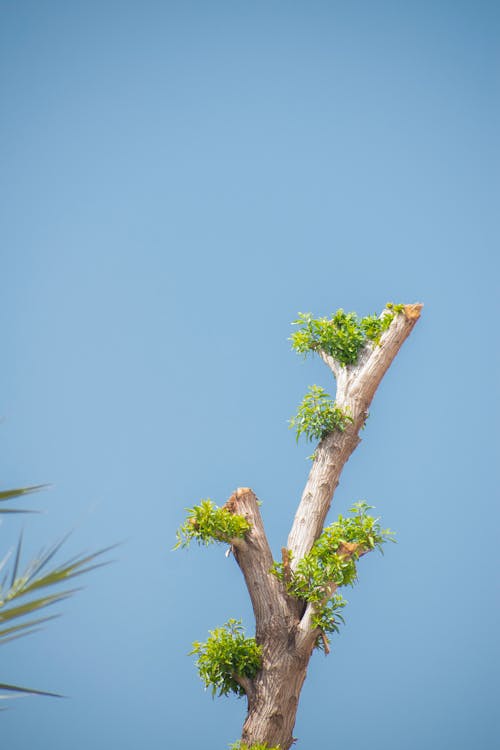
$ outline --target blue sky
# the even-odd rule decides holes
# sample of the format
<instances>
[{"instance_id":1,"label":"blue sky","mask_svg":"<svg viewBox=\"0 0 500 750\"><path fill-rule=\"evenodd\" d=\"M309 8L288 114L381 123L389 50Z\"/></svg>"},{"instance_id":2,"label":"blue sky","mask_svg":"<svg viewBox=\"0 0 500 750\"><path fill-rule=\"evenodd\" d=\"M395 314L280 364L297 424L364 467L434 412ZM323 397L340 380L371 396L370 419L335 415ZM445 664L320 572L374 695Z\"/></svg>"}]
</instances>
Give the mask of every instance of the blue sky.
<instances>
[{"instance_id":1,"label":"blue sky","mask_svg":"<svg viewBox=\"0 0 500 750\"><path fill-rule=\"evenodd\" d=\"M242 617L251 633L252 613L238 568L219 548L171 552L186 507L207 496L222 504L237 486L251 486L263 502L264 519L275 555L285 540L308 470L309 445L297 445L286 423L311 382L335 390L321 362L303 362L289 350L290 323L300 310L326 315L341 307L367 314L381 310L386 301L425 302L424 315L377 392L362 443L345 468L330 518L360 498L371 502L399 539L384 555L361 560L359 585L347 594L346 624L327 658L318 653L311 662L296 725L297 748L345 746L378 750L490 747L498 735L499 632L497 454L497 382L499 145L499 8L495 2L212 2L0 1L2 367L0 377L2 486L49 482L54 486L31 500L44 514L2 523L1 549L8 549L24 525L27 555L74 527L66 555L122 541L113 565L89 575L82 592L59 607L63 616L32 637L3 647L1 679L64 693L68 700L32 698L14 701L1 718L3 744L11 750L81 748L223 748L239 736L245 702L205 694L188 653L192 642L231 617Z\"/></svg>"}]
</instances>

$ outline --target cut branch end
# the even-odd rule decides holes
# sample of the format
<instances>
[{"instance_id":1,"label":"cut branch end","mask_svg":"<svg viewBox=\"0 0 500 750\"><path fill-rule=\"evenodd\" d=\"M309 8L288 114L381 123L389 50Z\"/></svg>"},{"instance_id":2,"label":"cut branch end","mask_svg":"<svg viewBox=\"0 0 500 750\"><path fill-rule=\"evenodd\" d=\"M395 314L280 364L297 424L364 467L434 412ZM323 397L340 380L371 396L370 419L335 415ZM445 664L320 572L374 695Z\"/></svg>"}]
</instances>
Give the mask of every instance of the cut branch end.
<instances>
[{"instance_id":1,"label":"cut branch end","mask_svg":"<svg viewBox=\"0 0 500 750\"><path fill-rule=\"evenodd\" d=\"M404 313L407 319L412 320L416 320L420 317L423 305L422 303L416 303L414 304L409 304L405 305L404 309Z\"/></svg>"}]
</instances>

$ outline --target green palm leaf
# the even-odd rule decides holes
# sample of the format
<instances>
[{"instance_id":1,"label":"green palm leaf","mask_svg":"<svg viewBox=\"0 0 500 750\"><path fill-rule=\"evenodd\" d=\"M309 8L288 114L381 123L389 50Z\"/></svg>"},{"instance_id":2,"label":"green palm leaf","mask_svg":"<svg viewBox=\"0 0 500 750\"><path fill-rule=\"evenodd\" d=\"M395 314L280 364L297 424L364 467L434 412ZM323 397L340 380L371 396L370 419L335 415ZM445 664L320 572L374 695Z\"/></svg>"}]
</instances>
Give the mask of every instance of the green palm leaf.
<instances>
[{"instance_id":1,"label":"green palm leaf","mask_svg":"<svg viewBox=\"0 0 500 750\"><path fill-rule=\"evenodd\" d=\"M50 620L58 618L58 614L43 617L20 624L0 629L0 643L4 643L38 631L40 628L35 626L40 625Z\"/></svg>"},{"instance_id":2,"label":"green palm leaf","mask_svg":"<svg viewBox=\"0 0 500 750\"><path fill-rule=\"evenodd\" d=\"M117 545L107 547L90 554L86 553L75 556L62 563L54 564L53 560L69 536L67 535L50 547L41 551L38 555L30 560L24 569L21 569L23 538L21 534L15 549L10 550L0 563L0 574L4 575L0 583L0 645L10 641L35 632L45 623L57 617L58 614L30 617L68 598L81 588L68 588L63 585L76 577L108 564L110 561L96 561ZM8 684L0 682L0 690L21 695L32 694L61 697L55 693ZM40 489L48 485L39 485L26 488L0 491L0 502L22 496ZM27 512L35 512L0 507L0 513ZM0 694L0 700L8 697ZM62 590L56 590L62 585Z\"/></svg>"},{"instance_id":3,"label":"green palm leaf","mask_svg":"<svg viewBox=\"0 0 500 750\"><path fill-rule=\"evenodd\" d=\"M43 589L51 588L97 568L109 564L110 561L89 564L114 547L108 547L91 554L81 555L51 569L41 572L49 560L60 547L61 543L56 544L52 549L29 562L24 572L18 574L21 543L21 539L18 546L9 586L0 585L0 626L13 620L22 620L16 626L16 637L20 635L23 630L28 630L41 621L25 621L21 619L26 616L64 600L77 592L80 588L72 588L45 594L41 596L29 596L39 592ZM6 629L0 627L0 644L5 637L11 638L12 632L10 626Z\"/></svg>"},{"instance_id":4,"label":"green palm leaf","mask_svg":"<svg viewBox=\"0 0 500 750\"><path fill-rule=\"evenodd\" d=\"M27 487L0 491L0 502L1 502L17 498L24 495L34 492L47 487L48 485L44 484ZM6 508L0 507L0 513L35 513L39 511L20 509Z\"/></svg>"},{"instance_id":5,"label":"green palm leaf","mask_svg":"<svg viewBox=\"0 0 500 750\"><path fill-rule=\"evenodd\" d=\"M59 694L51 692L43 691L35 689L31 689L4 683L0 683L0 690L5 690L19 693L24 694L35 694L61 698L65 697ZM10 698L12 696L6 696L0 695L0 699Z\"/></svg>"}]
</instances>

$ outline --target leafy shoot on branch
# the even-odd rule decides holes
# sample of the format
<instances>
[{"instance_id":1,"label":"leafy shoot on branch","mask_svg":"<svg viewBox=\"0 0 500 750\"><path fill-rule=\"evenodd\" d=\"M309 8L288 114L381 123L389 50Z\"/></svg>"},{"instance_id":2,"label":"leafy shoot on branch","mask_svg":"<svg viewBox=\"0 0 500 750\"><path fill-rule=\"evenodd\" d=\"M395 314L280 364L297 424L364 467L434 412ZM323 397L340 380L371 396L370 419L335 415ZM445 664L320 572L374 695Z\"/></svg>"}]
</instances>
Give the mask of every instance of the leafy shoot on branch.
<instances>
[{"instance_id":1,"label":"leafy shoot on branch","mask_svg":"<svg viewBox=\"0 0 500 750\"><path fill-rule=\"evenodd\" d=\"M392 321L397 314L404 312L404 305L400 304L387 303L386 308L387 312L380 317L373 315L360 318L353 312L347 313L340 309L330 317L314 318L311 313L299 313L299 318L292 324L300 327L290 338L294 350L305 355L311 351L322 350L331 356L343 366L356 364L361 351L367 343L379 344L381 336L389 327Z\"/></svg>"},{"instance_id":2,"label":"leafy shoot on branch","mask_svg":"<svg viewBox=\"0 0 500 750\"><path fill-rule=\"evenodd\" d=\"M295 428L297 443L300 435L305 434L308 440L321 439L335 430L344 431L347 424L352 422L351 416L344 410L337 406L324 389L313 384L299 406L296 416L290 420L289 425L291 429Z\"/></svg>"},{"instance_id":3,"label":"leafy shoot on branch","mask_svg":"<svg viewBox=\"0 0 500 750\"><path fill-rule=\"evenodd\" d=\"M347 517L339 515L338 520L325 528L308 553L298 563L295 569L285 577L284 563L275 563L272 572L281 580L285 582L289 594L296 598L313 605L312 627L317 627L326 633L338 631L338 621L344 622L339 613L346 603L342 596L336 593L339 587L353 585L357 580L357 562L359 557L376 548L382 550L382 545L387 541L393 541L393 534L390 530L381 528L378 519L367 514L372 507L362 501L354 504L350 510L351 515Z\"/></svg>"},{"instance_id":4,"label":"leafy shoot on branch","mask_svg":"<svg viewBox=\"0 0 500 750\"><path fill-rule=\"evenodd\" d=\"M219 696L234 693L238 696L245 695L245 690L238 681L238 677L242 678L253 679L261 667L261 647L256 643L255 638L246 638L240 620L230 619L225 625L210 632L209 637L205 643L193 642L193 649L190 653L198 656L197 666L200 677L207 688L211 685L213 697L218 691Z\"/></svg>"},{"instance_id":5,"label":"leafy shoot on branch","mask_svg":"<svg viewBox=\"0 0 500 750\"><path fill-rule=\"evenodd\" d=\"M188 513L187 519L177 532L177 542L174 548L187 547L192 540L205 545L215 542L229 543L236 538L243 538L250 529L251 525L244 516L232 513L225 507L218 508L210 499L204 499L199 505L187 509Z\"/></svg>"}]
</instances>

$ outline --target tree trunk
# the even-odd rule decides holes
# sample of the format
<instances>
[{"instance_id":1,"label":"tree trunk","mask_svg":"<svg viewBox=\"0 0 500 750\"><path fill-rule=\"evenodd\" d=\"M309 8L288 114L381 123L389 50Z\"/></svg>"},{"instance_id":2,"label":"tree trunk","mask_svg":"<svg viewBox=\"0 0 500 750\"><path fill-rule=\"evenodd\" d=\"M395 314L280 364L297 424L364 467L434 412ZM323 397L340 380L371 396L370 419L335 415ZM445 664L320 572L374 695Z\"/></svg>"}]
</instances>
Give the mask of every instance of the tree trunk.
<instances>
[{"instance_id":1,"label":"tree trunk","mask_svg":"<svg viewBox=\"0 0 500 750\"><path fill-rule=\"evenodd\" d=\"M270 748L279 746L280 750L288 750L294 741L292 734L295 723L300 693L306 676L307 666L310 655L302 654L288 644L281 638L276 638L264 648L263 668L254 681L254 691L248 702L248 713L243 727L242 741L250 747L255 743L266 743Z\"/></svg>"},{"instance_id":2,"label":"tree trunk","mask_svg":"<svg viewBox=\"0 0 500 750\"><path fill-rule=\"evenodd\" d=\"M256 743L266 743L271 748L277 746L282 750L288 750L293 741L292 735L301 688L304 681L313 643L297 642L300 607L298 602L287 594L285 587L270 571L273 564L273 557L266 538L257 498L250 488L239 488L225 504L231 512L243 515L251 522L251 529L244 539L234 539L233 552L245 578L252 602L256 621L256 640L262 648L262 668L253 680L239 681L246 691L248 702L248 712L243 728L242 741L250 747Z\"/></svg>"},{"instance_id":3,"label":"tree trunk","mask_svg":"<svg viewBox=\"0 0 500 750\"><path fill-rule=\"evenodd\" d=\"M262 668L253 680L235 677L247 693L248 711L240 741L250 747L256 743L288 750L294 741L292 734L300 695L311 654L322 632L311 625L312 606L288 596L285 585L270 572L273 562L273 557L267 541L257 499L250 488L240 488L232 495L225 506L232 512L244 515L252 526L245 538L232 540L233 552L245 578L253 606L256 623L256 640L262 647ZM336 403L349 411L352 421L343 432L336 431L327 435L318 445L312 467L288 539L288 549L283 550L283 562L293 569L300 559L306 555L320 535L343 467L360 441L359 433L368 415L368 409L379 383L420 315L422 305L406 305L403 314L396 315L389 328L383 335L378 345L367 345L356 365L342 367L323 351L318 353L334 373L337 381ZM354 550L357 557L366 551Z\"/></svg>"}]
</instances>

